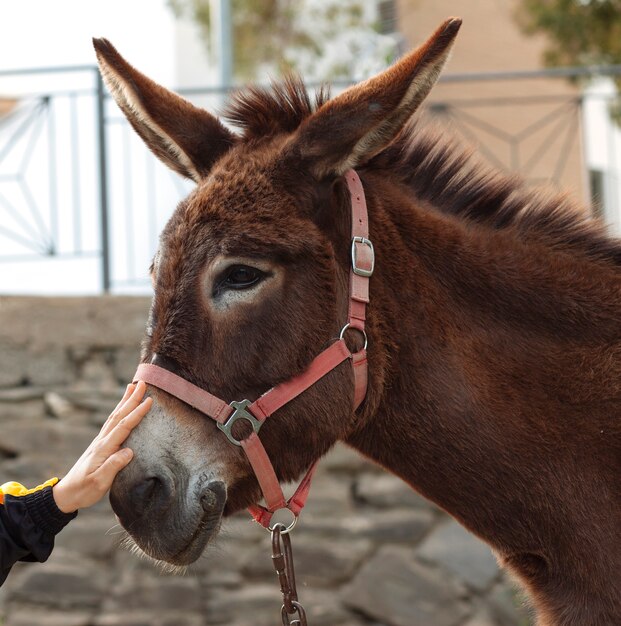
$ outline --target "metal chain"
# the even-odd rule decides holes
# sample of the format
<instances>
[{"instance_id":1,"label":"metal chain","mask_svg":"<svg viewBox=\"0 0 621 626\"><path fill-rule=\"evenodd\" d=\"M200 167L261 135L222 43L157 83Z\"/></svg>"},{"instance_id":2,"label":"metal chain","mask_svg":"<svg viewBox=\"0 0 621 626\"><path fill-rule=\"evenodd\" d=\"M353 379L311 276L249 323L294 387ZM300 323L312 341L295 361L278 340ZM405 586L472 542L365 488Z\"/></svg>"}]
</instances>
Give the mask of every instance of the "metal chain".
<instances>
[{"instance_id":1,"label":"metal chain","mask_svg":"<svg viewBox=\"0 0 621 626\"><path fill-rule=\"evenodd\" d=\"M271 534L272 542L272 561L278 577L283 597L283 604L281 610L282 626L308 626L304 609L298 600L295 578L291 540L288 532L283 533L287 528L282 524L278 523L273 526Z\"/></svg>"}]
</instances>

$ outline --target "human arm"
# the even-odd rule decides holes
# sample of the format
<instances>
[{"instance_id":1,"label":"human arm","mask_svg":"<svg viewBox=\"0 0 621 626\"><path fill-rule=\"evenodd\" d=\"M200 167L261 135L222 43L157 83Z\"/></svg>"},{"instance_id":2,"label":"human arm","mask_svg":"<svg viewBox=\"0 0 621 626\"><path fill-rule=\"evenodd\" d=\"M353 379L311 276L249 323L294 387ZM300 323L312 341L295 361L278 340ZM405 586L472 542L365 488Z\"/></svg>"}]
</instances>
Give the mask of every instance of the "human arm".
<instances>
[{"instance_id":1,"label":"human arm","mask_svg":"<svg viewBox=\"0 0 621 626\"><path fill-rule=\"evenodd\" d=\"M59 480L55 478L33 489L27 489L17 482L6 483L0 487L0 584L3 583L15 561L46 561L54 546L54 537L78 513L68 514L62 513L55 504L52 493L52 488Z\"/></svg>"},{"instance_id":2,"label":"human arm","mask_svg":"<svg viewBox=\"0 0 621 626\"><path fill-rule=\"evenodd\" d=\"M0 585L4 581L15 561L46 561L53 549L55 536L72 519L77 515L77 510L94 504L105 495L117 473L128 464L132 457L131 450L127 452L120 447L131 431L149 410L152 401L148 398L141 403L145 390L144 383L128 386L125 394L96 437L85 452L61 481L54 478L33 489L28 489L17 483L6 483L0 487Z\"/></svg>"}]
</instances>

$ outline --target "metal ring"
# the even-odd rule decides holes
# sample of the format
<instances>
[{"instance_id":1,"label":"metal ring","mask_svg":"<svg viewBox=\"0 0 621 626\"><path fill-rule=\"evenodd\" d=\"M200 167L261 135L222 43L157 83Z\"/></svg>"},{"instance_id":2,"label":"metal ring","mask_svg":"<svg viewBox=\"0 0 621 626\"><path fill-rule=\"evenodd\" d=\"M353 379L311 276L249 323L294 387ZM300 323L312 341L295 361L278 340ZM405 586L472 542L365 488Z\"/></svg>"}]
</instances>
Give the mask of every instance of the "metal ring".
<instances>
[{"instance_id":1,"label":"metal ring","mask_svg":"<svg viewBox=\"0 0 621 626\"><path fill-rule=\"evenodd\" d=\"M280 511L285 510L291 514L293 518L290 524L287 526L280 522L276 522L273 526L268 526L268 531L273 532L276 528L280 527L280 531L281 535L287 534L291 532L297 523L298 518L289 508L283 507L273 512L272 516L273 515Z\"/></svg>"},{"instance_id":2,"label":"metal ring","mask_svg":"<svg viewBox=\"0 0 621 626\"><path fill-rule=\"evenodd\" d=\"M353 327L351 328L359 332L363 335L364 341L363 350L366 350L368 345L368 340L367 335L365 330L359 328ZM351 327L351 323L347 323L342 329L339 335L339 340L342 340L346 331Z\"/></svg>"},{"instance_id":3,"label":"metal ring","mask_svg":"<svg viewBox=\"0 0 621 626\"><path fill-rule=\"evenodd\" d=\"M292 613L288 613L284 604L282 605L281 610L281 614L282 624L285 626L290 626L301 625L302 623L300 620L304 619L304 624L306 624L306 617L304 609L301 604L297 601L293 600L290 604L294 607L294 611ZM299 618L294 621L290 621L291 617L297 614Z\"/></svg>"}]
</instances>

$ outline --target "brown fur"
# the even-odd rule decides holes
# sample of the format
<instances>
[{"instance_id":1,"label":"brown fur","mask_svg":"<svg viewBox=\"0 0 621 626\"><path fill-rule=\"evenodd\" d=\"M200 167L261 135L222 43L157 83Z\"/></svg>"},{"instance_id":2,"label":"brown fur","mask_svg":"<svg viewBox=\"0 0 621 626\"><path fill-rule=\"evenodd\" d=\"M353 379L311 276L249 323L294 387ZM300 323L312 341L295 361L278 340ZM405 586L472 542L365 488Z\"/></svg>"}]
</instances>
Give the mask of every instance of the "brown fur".
<instances>
[{"instance_id":1,"label":"brown fur","mask_svg":"<svg viewBox=\"0 0 621 626\"><path fill-rule=\"evenodd\" d=\"M294 478L340 439L398 475L488 543L531 593L541 625L593 626L621 624L621 606L621 244L574 210L569 199L532 192L516 179L484 171L443 137L410 124L377 151L377 106L389 117L422 63L433 62L451 45L442 39L450 22L422 49L376 79L326 103L321 95L315 111L302 85L292 80L270 92L256 89L237 95L227 115L246 132L213 165L194 193L180 205L164 231L155 265L151 336L145 341L144 360L154 360L228 401L257 395L301 371L338 332L346 318L349 201L340 174L357 144L375 138L355 162L367 195L371 234L377 258L368 316L370 389L358 414L351 414L352 374L347 362L270 418L260 435L282 481ZM259 302L237 307L225 316L212 315L202 273L217 254L265 258L283 268L285 285ZM203 429L233 458L239 475L228 485L228 514L257 500L258 486L245 458L207 423ZM405 125L403 110L387 127L394 136ZM359 121L366 105L370 118Z\"/></svg>"}]
</instances>

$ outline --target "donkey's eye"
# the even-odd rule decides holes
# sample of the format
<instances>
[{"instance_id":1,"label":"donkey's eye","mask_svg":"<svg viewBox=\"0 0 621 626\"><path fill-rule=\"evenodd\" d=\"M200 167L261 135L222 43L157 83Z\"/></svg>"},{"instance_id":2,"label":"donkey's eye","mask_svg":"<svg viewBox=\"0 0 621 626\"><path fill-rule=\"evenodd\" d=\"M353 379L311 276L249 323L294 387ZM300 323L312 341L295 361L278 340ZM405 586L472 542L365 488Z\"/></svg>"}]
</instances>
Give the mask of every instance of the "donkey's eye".
<instances>
[{"instance_id":1,"label":"donkey's eye","mask_svg":"<svg viewBox=\"0 0 621 626\"><path fill-rule=\"evenodd\" d=\"M234 265L226 269L221 279L217 282L214 292L217 294L226 289L233 289L240 290L250 288L262 280L267 274L259 269L244 265Z\"/></svg>"}]
</instances>

